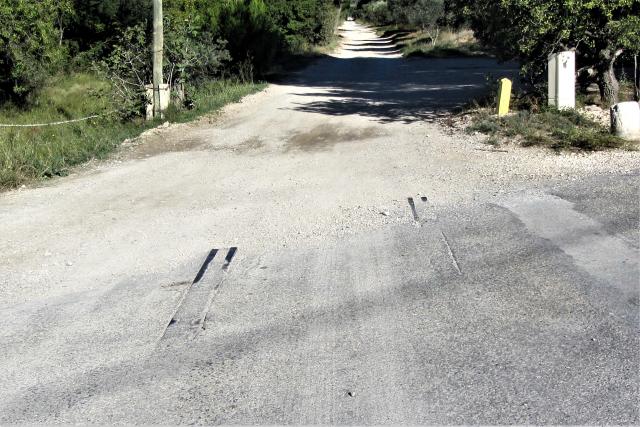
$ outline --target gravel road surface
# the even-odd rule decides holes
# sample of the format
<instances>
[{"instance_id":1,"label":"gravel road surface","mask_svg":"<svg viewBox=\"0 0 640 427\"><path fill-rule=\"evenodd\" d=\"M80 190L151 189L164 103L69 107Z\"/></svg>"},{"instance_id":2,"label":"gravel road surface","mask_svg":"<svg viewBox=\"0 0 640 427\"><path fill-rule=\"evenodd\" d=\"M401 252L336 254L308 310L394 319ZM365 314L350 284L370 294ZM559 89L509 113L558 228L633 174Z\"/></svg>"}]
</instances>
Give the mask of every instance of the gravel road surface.
<instances>
[{"instance_id":1,"label":"gravel road surface","mask_svg":"<svg viewBox=\"0 0 640 427\"><path fill-rule=\"evenodd\" d=\"M0 384L0 423L326 424L444 423L467 424L639 424L640 153L616 151L588 154L560 154L508 145L505 151L495 151L477 135L458 134L438 124L442 117L484 91L486 74L512 76L516 67L486 59L402 59L395 45L356 23L342 26L343 44L336 52L214 116L149 132L109 160L78 169L72 176L0 195Z\"/></svg>"}]
</instances>

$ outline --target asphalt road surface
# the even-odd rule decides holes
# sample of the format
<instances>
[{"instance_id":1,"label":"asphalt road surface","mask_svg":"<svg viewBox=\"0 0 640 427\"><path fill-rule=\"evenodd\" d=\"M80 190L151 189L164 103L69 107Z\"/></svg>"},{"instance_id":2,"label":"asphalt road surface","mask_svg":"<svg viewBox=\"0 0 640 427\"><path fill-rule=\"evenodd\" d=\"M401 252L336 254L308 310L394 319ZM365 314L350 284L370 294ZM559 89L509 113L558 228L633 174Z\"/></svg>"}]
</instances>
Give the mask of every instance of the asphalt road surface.
<instances>
[{"instance_id":1,"label":"asphalt road surface","mask_svg":"<svg viewBox=\"0 0 640 427\"><path fill-rule=\"evenodd\" d=\"M485 59L402 60L393 44L356 23L343 26L344 44L337 53L226 110L223 116L159 131L124 149L114 159L77 170L73 176L0 195L0 423L317 424L639 424L639 341L640 157L634 152L562 154L513 146L499 152L482 143L480 136L452 133L436 120L483 92L486 73L512 75L514 67Z\"/></svg>"}]
</instances>

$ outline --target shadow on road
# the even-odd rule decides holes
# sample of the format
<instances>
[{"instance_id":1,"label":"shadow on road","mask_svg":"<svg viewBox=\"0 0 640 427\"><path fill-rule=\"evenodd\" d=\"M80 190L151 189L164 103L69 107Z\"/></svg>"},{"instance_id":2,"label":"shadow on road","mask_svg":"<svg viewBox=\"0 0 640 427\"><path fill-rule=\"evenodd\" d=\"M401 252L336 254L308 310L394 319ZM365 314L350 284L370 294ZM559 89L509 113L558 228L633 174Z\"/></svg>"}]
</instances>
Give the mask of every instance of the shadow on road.
<instances>
[{"instance_id":1,"label":"shadow on road","mask_svg":"<svg viewBox=\"0 0 640 427\"><path fill-rule=\"evenodd\" d=\"M326 57L281 83L306 88L307 92L297 93L300 99L294 110L338 116L359 115L376 119L382 122L406 122L432 120L462 107L471 101L487 94L487 81L504 77L516 78L518 72L517 63L501 63L489 58L404 59L383 57L394 52L378 49L349 47L348 51L375 50L380 57L333 58Z\"/></svg>"}]
</instances>

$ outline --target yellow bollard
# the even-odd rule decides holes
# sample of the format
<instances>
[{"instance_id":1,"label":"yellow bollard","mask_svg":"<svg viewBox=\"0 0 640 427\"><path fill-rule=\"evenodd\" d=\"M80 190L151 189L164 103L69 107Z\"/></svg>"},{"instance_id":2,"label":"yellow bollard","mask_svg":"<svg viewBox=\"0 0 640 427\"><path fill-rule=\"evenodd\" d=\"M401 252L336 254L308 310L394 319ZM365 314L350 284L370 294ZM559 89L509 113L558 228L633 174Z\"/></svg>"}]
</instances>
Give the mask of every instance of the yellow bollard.
<instances>
[{"instance_id":1,"label":"yellow bollard","mask_svg":"<svg viewBox=\"0 0 640 427\"><path fill-rule=\"evenodd\" d=\"M509 113L510 97L511 99L512 82L506 78L502 78L499 85L498 102L498 116L501 117L506 115Z\"/></svg>"}]
</instances>

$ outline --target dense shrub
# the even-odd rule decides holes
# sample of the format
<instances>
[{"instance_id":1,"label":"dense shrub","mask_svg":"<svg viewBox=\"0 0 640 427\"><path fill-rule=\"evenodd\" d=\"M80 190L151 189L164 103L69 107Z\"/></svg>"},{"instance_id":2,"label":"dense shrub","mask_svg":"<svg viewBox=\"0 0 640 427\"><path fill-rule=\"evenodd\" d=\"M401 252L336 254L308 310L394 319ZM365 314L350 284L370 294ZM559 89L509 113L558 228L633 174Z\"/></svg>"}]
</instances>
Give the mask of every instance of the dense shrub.
<instances>
[{"instance_id":1,"label":"dense shrub","mask_svg":"<svg viewBox=\"0 0 640 427\"><path fill-rule=\"evenodd\" d=\"M227 47L235 63L245 63L249 57L257 73L265 72L272 64L277 56L286 52L297 52L304 49L309 45L326 43L331 40L338 18L336 5L331 0L167 0L167 13L176 18L177 23L188 19L195 27L227 41Z\"/></svg>"},{"instance_id":2,"label":"dense shrub","mask_svg":"<svg viewBox=\"0 0 640 427\"><path fill-rule=\"evenodd\" d=\"M66 56L66 47L63 41L64 29L63 22L72 12L71 4L66 0L42 0L38 1L16 0L0 0L0 99L5 100L11 98L18 100L22 99L32 90L42 83L46 77L57 70Z\"/></svg>"},{"instance_id":3,"label":"dense shrub","mask_svg":"<svg viewBox=\"0 0 640 427\"><path fill-rule=\"evenodd\" d=\"M212 29L219 37L228 41L228 48L232 58L237 63L241 63L247 60L251 61L259 73L266 71L273 62L282 44L281 40L267 12L267 6L263 0L233 0L222 3L217 14L218 22L213 25Z\"/></svg>"},{"instance_id":4,"label":"dense shrub","mask_svg":"<svg viewBox=\"0 0 640 427\"><path fill-rule=\"evenodd\" d=\"M229 56L237 68L242 64L260 73L266 72L280 54L302 50L310 45L328 42L332 37L338 16L336 2L329 0L165 0L165 15L168 21L166 36L167 55L176 78L184 80L214 75ZM152 10L150 0L0 0L0 98L22 99L45 79L55 73L62 64L71 64L82 69L101 61L113 62L122 52L122 36L132 37L132 29L145 40L137 40L140 57L147 63L150 55L148 48Z\"/></svg>"},{"instance_id":5,"label":"dense shrub","mask_svg":"<svg viewBox=\"0 0 640 427\"><path fill-rule=\"evenodd\" d=\"M206 80L212 80L218 77L222 67L231 59L224 40L215 40L212 34L193 28L188 22L177 25L167 18L165 27L167 38L165 49L165 79L184 102L189 102L189 89ZM141 114L147 102L145 85L151 81L152 65L148 47L149 39L145 30L145 24L140 24L125 30L123 34L115 40L110 54L96 65L95 70L107 80L111 82L112 88L111 94L114 99L114 104L119 106L121 115L126 118Z\"/></svg>"},{"instance_id":6,"label":"dense shrub","mask_svg":"<svg viewBox=\"0 0 640 427\"><path fill-rule=\"evenodd\" d=\"M389 3L385 0L377 0L372 2L371 2L364 5L361 11L358 15L363 18L367 21L373 24L378 25L384 25L388 24L392 22L392 16L391 11L389 8Z\"/></svg>"},{"instance_id":7,"label":"dense shrub","mask_svg":"<svg viewBox=\"0 0 640 427\"><path fill-rule=\"evenodd\" d=\"M395 23L397 23L419 29L430 37L433 46L435 45L440 31L439 21L444 16L444 0L389 0L389 7Z\"/></svg>"},{"instance_id":8,"label":"dense shrub","mask_svg":"<svg viewBox=\"0 0 640 427\"><path fill-rule=\"evenodd\" d=\"M70 47L73 54L80 52L93 51L99 54L104 50L109 51L111 42L121 34L127 28L136 26L151 20L152 10L152 1L148 0L72 0L73 6L73 14L68 17L66 21L65 38Z\"/></svg>"},{"instance_id":9,"label":"dense shrub","mask_svg":"<svg viewBox=\"0 0 640 427\"><path fill-rule=\"evenodd\" d=\"M165 70L167 74L166 80L172 84L192 84L218 77L221 70L231 58L227 48L227 41L216 37L211 33L197 28L189 21L178 23L165 19Z\"/></svg>"},{"instance_id":10,"label":"dense shrub","mask_svg":"<svg viewBox=\"0 0 640 427\"><path fill-rule=\"evenodd\" d=\"M323 0L266 0L268 13L273 26L284 38L290 47L302 44L321 44L329 41L337 23L337 12L331 1Z\"/></svg>"}]
</instances>

